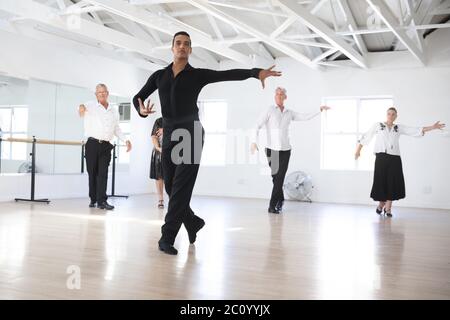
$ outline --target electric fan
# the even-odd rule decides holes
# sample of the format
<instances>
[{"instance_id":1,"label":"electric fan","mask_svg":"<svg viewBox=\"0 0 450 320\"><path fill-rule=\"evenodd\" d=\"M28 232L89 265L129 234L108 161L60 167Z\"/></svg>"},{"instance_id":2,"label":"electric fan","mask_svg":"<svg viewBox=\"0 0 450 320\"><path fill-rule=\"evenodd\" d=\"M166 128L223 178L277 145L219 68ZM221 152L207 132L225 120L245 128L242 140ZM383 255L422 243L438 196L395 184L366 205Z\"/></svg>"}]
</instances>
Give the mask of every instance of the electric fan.
<instances>
[{"instance_id":1,"label":"electric fan","mask_svg":"<svg viewBox=\"0 0 450 320\"><path fill-rule=\"evenodd\" d=\"M29 162L24 162L20 165L18 169L18 173L31 173L32 169L32 166L31 161ZM37 173L37 170L36 171Z\"/></svg>"},{"instance_id":2,"label":"electric fan","mask_svg":"<svg viewBox=\"0 0 450 320\"><path fill-rule=\"evenodd\" d=\"M284 189L289 198L294 200L312 202L310 198L313 189L312 178L304 172L300 171L295 171L288 175L285 181L284 185Z\"/></svg>"}]
</instances>

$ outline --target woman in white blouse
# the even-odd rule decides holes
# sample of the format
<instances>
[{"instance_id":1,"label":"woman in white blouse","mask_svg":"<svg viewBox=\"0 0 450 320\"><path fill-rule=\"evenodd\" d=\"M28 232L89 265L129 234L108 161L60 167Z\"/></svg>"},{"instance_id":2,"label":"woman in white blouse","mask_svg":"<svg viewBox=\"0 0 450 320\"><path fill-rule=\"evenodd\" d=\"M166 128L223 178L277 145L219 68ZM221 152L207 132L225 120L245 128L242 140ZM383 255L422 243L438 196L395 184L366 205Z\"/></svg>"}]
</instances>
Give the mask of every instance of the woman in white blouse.
<instances>
[{"instance_id":1,"label":"woman in white blouse","mask_svg":"<svg viewBox=\"0 0 450 320\"><path fill-rule=\"evenodd\" d=\"M370 197L375 201L379 202L376 212L381 215L383 208L385 213L388 217L392 217L391 209L393 201L405 198L405 187L399 144L399 139L401 135L407 135L417 137L423 136L426 132L437 129L441 129L446 126L438 121L433 126L421 127L410 127L394 123L397 117L397 111L394 107L387 109L387 120L383 123L376 123L363 135L359 141L355 155L355 159L359 158L362 147L369 144L371 140L375 137L375 143L374 152L376 156L373 184Z\"/></svg>"}]
</instances>

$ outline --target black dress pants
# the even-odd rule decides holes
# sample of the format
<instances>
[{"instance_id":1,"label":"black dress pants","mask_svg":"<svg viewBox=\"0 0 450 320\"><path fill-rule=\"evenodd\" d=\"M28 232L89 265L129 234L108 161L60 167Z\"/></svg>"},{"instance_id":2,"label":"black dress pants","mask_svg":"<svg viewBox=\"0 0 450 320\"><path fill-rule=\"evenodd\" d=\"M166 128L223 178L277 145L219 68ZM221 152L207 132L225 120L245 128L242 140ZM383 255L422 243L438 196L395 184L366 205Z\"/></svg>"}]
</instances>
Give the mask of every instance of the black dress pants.
<instances>
[{"instance_id":1,"label":"black dress pants","mask_svg":"<svg viewBox=\"0 0 450 320\"><path fill-rule=\"evenodd\" d=\"M114 147L111 143L104 141L100 142L97 140L89 138L85 146L85 153L87 170L89 177L89 195L91 202L104 203L107 199L106 191L107 187L108 169L111 159L111 151Z\"/></svg>"},{"instance_id":2,"label":"black dress pants","mask_svg":"<svg viewBox=\"0 0 450 320\"><path fill-rule=\"evenodd\" d=\"M192 230L198 226L203 220L194 214L190 206L190 202L193 190L199 169L204 140L204 129L199 121L192 121L174 124L169 121L164 119L163 124L164 133L162 147L162 159L163 175L166 192L169 196L168 210L165 217L165 222L161 229L162 235L160 241L173 245L182 223L187 230Z\"/></svg>"},{"instance_id":3,"label":"black dress pants","mask_svg":"<svg viewBox=\"0 0 450 320\"><path fill-rule=\"evenodd\" d=\"M291 153L291 150L282 151L278 151L267 148L265 148L266 154L271 171L273 186L269 207L274 208L280 202L284 201L283 186L284 181L288 167Z\"/></svg>"}]
</instances>

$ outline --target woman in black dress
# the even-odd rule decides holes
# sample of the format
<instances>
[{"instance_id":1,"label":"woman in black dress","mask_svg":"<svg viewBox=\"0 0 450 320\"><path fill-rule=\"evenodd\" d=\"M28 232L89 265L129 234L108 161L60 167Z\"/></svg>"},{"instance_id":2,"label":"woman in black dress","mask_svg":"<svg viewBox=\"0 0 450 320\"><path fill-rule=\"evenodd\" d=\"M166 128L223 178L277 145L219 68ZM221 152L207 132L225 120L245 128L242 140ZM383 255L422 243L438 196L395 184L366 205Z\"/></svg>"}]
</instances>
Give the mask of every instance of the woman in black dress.
<instances>
[{"instance_id":1,"label":"woman in black dress","mask_svg":"<svg viewBox=\"0 0 450 320\"><path fill-rule=\"evenodd\" d=\"M162 139L163 127L162 116L155 121L152 131L151 135L152 141L154 147L152 153L151 159L150 174L150 179L154 179L156 183L156 187L159 199L158 204L158 208L163 209L164 207L164 200L163 196L164 184L163 178L161 154L162 150Z\"/></svg>"},{"instance_id":2,"label":"woman in black dress","mask_svg":"<svg viewBox=\"0 0 450 320\"><path fill-rule=\"evenodd\" d=\"M377 122L360 139L355 155L355 159L359 158L362 147L369 144L371 140L375 137L375 143L374 152L376 156L373 182L371 194L372 199L379 202L376 212L381 215L383 209L386 216L392 217L391 209L392 207L392 201L403 199L405 196L405 186L399 144L399 139L401 135L407 135L417 137L421 137L427 132L432 130L445 128L445 124L442 124L438 121L433 125L425 127L410 127L394 123L397 117L397 111L394 107L387 109L387 118L386 122Z\"/></svg>"}]
</instances>

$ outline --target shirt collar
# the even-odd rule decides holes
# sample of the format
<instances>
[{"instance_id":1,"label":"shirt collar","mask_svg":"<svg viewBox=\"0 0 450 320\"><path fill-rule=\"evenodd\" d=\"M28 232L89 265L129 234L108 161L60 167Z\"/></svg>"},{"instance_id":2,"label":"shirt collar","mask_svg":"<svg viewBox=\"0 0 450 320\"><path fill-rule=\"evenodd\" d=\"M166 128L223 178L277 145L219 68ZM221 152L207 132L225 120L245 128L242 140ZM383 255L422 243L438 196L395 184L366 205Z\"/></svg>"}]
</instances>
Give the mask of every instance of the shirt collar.
<instances>
[{"instance_id":1,"label":"shirt collar","mask_svg":"<svg viewBox=\"0 0 450 320\"><path fill-rule=\"evenodd\" d=\"M95 101L97 102L97 106L101 108L101 109L105 111L109 111L111 108L111 104L108 100L108 106L106 109L99 101Z\"/></svg>"},{"instance_id":2,"label":"shirt collar","mask_svg":"<svg viewBox=\"0 0 450 320\"><path fill-rule=\"evenodd\" d=\"M194 69L188 62L183 70L189 70ZM173 62L169 64L166 68L166 70L172 70Z\"/></svg>"},{"instance_id":3,"label":"shirt collar","mask_svg":"<svg viewBox=\"0 0 450 320\"><path fill-rule=\"evenodd\" d=\"M281 111L280 107L279 106L275 104L274 107L275 109ZM284 108L282 112L283 113L287 112L288 110L286 106L284 106Z\"/></svg>"}]
</instances>

